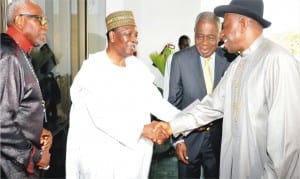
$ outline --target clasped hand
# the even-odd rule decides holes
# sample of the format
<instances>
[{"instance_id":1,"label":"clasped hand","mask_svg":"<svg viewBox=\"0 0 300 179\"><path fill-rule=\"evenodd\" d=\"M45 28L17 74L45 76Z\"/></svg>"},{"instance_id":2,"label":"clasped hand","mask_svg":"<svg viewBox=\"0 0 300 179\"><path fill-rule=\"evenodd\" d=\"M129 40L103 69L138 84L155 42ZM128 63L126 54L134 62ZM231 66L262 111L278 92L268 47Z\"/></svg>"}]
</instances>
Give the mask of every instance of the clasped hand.
<instances>
[{"instance_id":1,"label":"clasped hand","mask_svg":"<svg viewBox=\"0 0 300 179\"><path fill-rule=\"evenodd\" d=\"M163 144L165 140L167 140L171 135L172 134L170 130L169 124L165 122L152 121L150 124L145 125L142 134L142 136L145 137L158 144Z\"/></svg>"},{"instance_id":2,"label":"clasped hand","mask_svg":"<svg viewBox=\"0 0 300 179\"><path fill-rule=\"evenodd\" d=\"M43 129L40 137L41 149L41 158L37 165L39 168L40 169L44 169L48 167L49 166L51 154L50 153L50 149L52 145L53 137L50 131L45 129Z\"/></svg>"}]
</instances>

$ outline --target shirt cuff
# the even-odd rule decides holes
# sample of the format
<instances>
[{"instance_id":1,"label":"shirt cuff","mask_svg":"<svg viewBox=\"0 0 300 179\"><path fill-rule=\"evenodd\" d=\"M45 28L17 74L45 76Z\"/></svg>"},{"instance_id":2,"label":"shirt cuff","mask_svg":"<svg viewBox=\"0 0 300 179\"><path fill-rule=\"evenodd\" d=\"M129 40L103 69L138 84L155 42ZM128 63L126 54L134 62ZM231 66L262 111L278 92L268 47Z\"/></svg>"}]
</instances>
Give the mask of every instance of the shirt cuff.
<instances>
[{"instance_id":1,"label":"shirt cuff","mask_svg":"<svg viewBox=\"0 0 300 179\"><path fill-rule=\"evenodd\" d=\"M28 164L26 168L26 171L31 174L34 173L35 170L34 169L36 165L36 163L38 163L41 158L40 150L39 150L35 147L33 145L31 152Z\"/></svg>"},{"instance_id":2,"label":"shirt cuff","mask_svg":"<svg viewBox=\"0 0 300 179\"><path fill-rule=\"evenodd\" d=\"M179 140L174 143L173 142L173 147L176 148L176 145L180 143L183 143L184 141L184 139L181 139Z\"/></svg>"}]
</instances>

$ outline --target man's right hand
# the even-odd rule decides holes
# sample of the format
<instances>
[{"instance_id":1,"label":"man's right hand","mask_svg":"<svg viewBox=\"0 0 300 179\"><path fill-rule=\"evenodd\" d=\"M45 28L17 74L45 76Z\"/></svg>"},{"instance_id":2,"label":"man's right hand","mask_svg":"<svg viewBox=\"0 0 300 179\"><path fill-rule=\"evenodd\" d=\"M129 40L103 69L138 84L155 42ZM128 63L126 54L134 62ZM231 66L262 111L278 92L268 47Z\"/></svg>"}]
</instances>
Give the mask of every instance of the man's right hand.
<instances>
[{"instance_id":1,"label":"man's right hand","mask_svg":"<svg viewBox=\"0 0 300 179\"><path fill-rule=\"evenodd\" d=\"M144 125L143 131L142 132L142 136L145 137L158 144L162 144L164 141L170 137L167 132L158 124L160 123L156 121L152 121L150 124Z\"/></svg>"},{"instance_id":2,"label":"man's right hand","mask_svg":"<svg viewBox=\"0 0 300 179\"><path fill-rule=\"evenodd\" d=\"M185 143L186 142L179 142L181 143L177 143L176 146L176 152L178 160L179 160L186 164L189 164L187 151L187 147Z\"/></svg>"}]
</instances>

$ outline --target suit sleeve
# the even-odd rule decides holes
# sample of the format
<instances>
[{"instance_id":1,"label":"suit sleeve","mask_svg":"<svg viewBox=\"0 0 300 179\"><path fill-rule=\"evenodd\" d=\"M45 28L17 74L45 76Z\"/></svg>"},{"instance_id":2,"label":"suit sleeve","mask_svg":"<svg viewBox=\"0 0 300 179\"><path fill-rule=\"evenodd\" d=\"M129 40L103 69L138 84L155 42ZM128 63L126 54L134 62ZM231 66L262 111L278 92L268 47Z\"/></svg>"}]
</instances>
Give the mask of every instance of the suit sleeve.
<instances>
[{"instance_id":1,"label":"suit sleeve","mask_svg":"<svg viewBox=\"0 0 300 179\"><path fill-rule=\"evenodd\" d=\"M33 173L33 168L40 158L40 153L38 149L32 144L32 142L25 137L19 125L14 120L21 117L22 113L18 111L19 105L22 98L22 83L21 83L23 75L22 75L20 66L16 63L17 61L14 56L3 56L0 60L0 100L0 110L1 144L1 155L10 160L21 165L26 168L28 173Z\"/></svg>"},{"instance_id":2,"label":"suit sleeve","mask_svg":"<svg viewBox=\"0 0 300 179\"><path fill-rule=\"evenodd\" d=\"M181 104L183 93L183 89L181 79L181 74L179 61L177 57L179 56L175 54L174 53L173 58L171 64L171 68L169 86L169 94L168 101L172 104L179 109L181 109L182 108Z\"/></svg>"},{"instance_id":3,"label":"suit sleeve","mask_svg":"<svg viewBox=\"0 0 300 179\"><path fill-rule=\"evenodd\" d=\"M178 55L174 54L172 58L170 75L169 84L169 92L168 101L176 107L176 108L181 109L182 109L182 105L181 103L183 96L183 86L181 80L181 75L180 66L178 58ZM182 141L184 140L183 136L180 136L176 138L172 137L171 139L172 139L171 141L175 147L178 141Z\"/></svg>"}]
</instances>

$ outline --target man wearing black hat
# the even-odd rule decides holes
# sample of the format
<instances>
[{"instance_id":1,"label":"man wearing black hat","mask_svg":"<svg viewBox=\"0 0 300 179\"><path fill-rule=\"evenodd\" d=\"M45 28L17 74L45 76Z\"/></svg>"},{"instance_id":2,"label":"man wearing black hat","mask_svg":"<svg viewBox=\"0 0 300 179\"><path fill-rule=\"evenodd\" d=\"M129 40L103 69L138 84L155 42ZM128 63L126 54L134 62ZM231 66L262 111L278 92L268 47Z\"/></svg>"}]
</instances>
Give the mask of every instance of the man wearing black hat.
<instances>
[{"instance_id":1,"label":"man wearing black hat","mask_svg":"<svg viewBox=\"0 0 300 179\"><path fill-rule=\"evenodd\" d=\"M187 135L190 130L206 124L223 116L223 128L221 152L220 178L300 178L300 142L299 138L300 112L299 108L300 102L300 66L298 61L286 50L263 36L263 29L270 26L271 23L263 18L263 4L262 0L232 0L229 5L216 7L214 11L218 16L224 17L224 26L221 34L224 45L227 50L232 53L239 52L240 55L233 61L211 96L206 96L201 102L196 101L185 109L184 111L173 120L168 123L161 124L171 133L176 136L182 132Z\"/></svg>"}]
</instances>

